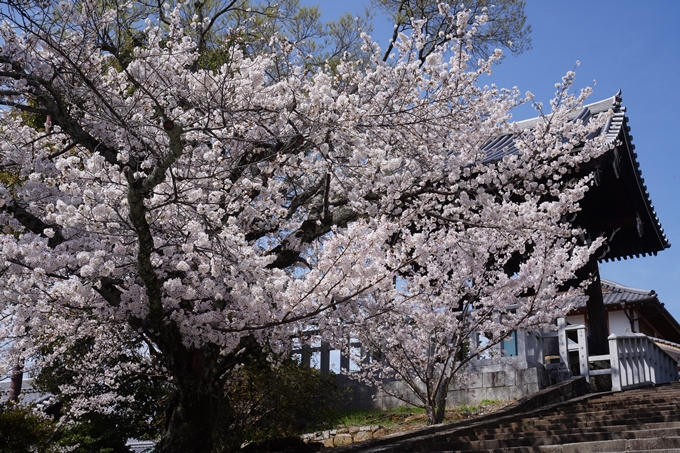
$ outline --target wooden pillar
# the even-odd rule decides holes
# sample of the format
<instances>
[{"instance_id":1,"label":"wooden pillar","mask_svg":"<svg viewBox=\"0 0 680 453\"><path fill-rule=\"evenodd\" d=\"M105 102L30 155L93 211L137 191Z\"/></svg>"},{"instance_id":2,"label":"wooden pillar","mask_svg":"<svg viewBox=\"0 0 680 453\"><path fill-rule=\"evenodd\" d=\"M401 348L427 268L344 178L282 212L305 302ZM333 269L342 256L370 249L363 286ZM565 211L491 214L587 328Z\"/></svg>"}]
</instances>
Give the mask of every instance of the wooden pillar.
<instances>
[{"instance_id":1,"label":"wooden pillar","mask_svg":"<svg viewBox=\"0 0 680 453\"><path fill-rule=\"evenodd\" d=\"M301 366L305 367L306 368L310 368L311 366L311 353L310 346L307 344L303 344L301 350Z\"/></svg>"},{"instance_id":2,"label":"wooden pillar","mask_svg":"<svg viewBox=\"0 0 680 453\"><path fill-rule=\"evenodd\" d=\"M320 354L320 370L322 374L326 375L330 373L330 347L329 343L322 341L321 345Z\"/></svg>"},{"instance_id":3,"label":"wooden pillar","mask_svg":"<svg viewBox=\"0 0 680 453\"><path fill-rule=\"evenodd\" d=\"M349 373L350 367L350 359L349 355L351 351L351 341L348 336L346 346L346 351L344 348L341 350L340 365L341 373Z\"/></svg>"},{"instance_id":4,"label":"wooden pillar","mask_svg":"<svg viewBox=\"0 0 680 453\"><path fill-rule=\"evenodd\" d=\"M592 281L585 291L587 298L588 334L591 341L589 347L589 354L598 355L608 354L609 350L608 331L607 318L603 298L598 264L596 257L592 257L587 265L582 268L579 277L582 281L592 277Z\"/></svg>"}]
</instances>

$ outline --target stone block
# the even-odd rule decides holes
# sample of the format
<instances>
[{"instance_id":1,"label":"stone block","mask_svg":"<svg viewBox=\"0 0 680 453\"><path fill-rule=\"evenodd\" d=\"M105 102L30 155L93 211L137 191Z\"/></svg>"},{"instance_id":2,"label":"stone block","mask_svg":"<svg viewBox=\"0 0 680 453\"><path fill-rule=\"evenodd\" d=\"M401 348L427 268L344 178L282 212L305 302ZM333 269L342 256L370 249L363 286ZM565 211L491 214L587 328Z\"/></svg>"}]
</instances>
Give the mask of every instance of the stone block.
<instances>
[{"instance_id":1,"label":"stone block","mask_svg":"<svg viewBox=\"0 0 680 453\"><path fill-rule=\"evenodd\" d=\"M488 388L502 387L505 386L505 373L502 371L496 371L492 372L483 372L483 387Z\"/></svg>"},{"instance_id":2,"label":"stone block","mask_svg":"<svg viewBox=\"0 0 680 453\"><path fill-rule=\"evenodd\" d=\"M447 398L447 404L454 406L465 404L469 404L472 398L471 391L467 390L456 390L454 391L449 391Z\"/></svg>"},{"instance_id":3,"label":"stone block","mask_svg":"<svg viewBox=\"0 0 680 453\"><path fill-rule=\"evenodd\" d=\"M483 385L483 373L477 372L472 372L465 376L465 387L470 389L481 388Z\"/></svg>"},{"instance_id":4,"label":"stone block","mask_svg":"<svg viewBox=\"0 0 680 453\"><path fill-rule=\"evenodd\" d=\"M341 446L348 445L352 443L353 443L353 439L351 435L346 433L341 433L335 435L333 443L334 446Z\"/></svg>"},{"instance_id":5,"label":"stone block","mask_svg":"<svg viewBox=\"0 0 680 453\"><path fill-rule=\"evenodd\" d=\"M516 375L518 374L519 370L518 370L511 369L504 372L505 376L505 381L504 385L507 386L515 386L516 384Z\"/></svg>"},{"instance_id":6,"label":"stone block","mask_svg":"<svg viewBox=\"0 0 680 453\"><path fill-rule=\"evenodd\" d=\"M511 391L515 387L489 387L485 388L484 397L480 399L499 400L503 401L507 401L512 398Z\"/></svg>"},{"instance_id":7,"label":"stone block","mask_svg":"<svg viewBox=\"0 0 680 453\"><path fill-rule=\"evenodd\" d=\"M353 440L354 442L358 442L370 439L372 438L372 435L370 431L360 431L355 434L354 433Z\"/></svg>"},{"instance_id":8,"label":"stone block","mask_svg":"<svg viewBox=\"0 0 680 453\"><path fill-rule=\"evenodd\" d=\"M322 443L325 448L330 448L334 447L334 439L329 437L329 438L324 439Z\"/></svg>"},{"instance_id":9,"label":"stone block","mask_svg":"<svg viewBox=\"0 0 680 453\"><path fill-rule=\"evenodd\" d=\"M353 435L360 431L360 427L356 426L352 426L348 428L348 433Z\"/></svg>"},{"instance_id":10,"label":"stone block","mask_svg":"<svg viewBox=\"0 0 680 453\"><path fill-rule=\"evenodd\" d=\"M536 368L530 368L526 369L517 371L517 385L522 385L538 383L539 379L538 373Z\"/></svg>"},{"instance_id":11,"label":"stone block","mask_svg":"<svg viewBox=\"0 0 680 453\"><path fill-rule=\"evenodd\" d=\"M378 438L383 437L388 434L388 431L384 428L379 428L373 432L372 435L373 438Z\"/></svg>"},{"instance_id":12,"label":"stone block","mask_svg":"<svg viewBox=\"0 0 680 453\"><path fill-rule=\"evenodd\" d=\"M523 386L523 391L525 396L535 393L541 390L541 386L537 383L530 383L532 384L527 384Z\"/></svg>"}]
</instances>

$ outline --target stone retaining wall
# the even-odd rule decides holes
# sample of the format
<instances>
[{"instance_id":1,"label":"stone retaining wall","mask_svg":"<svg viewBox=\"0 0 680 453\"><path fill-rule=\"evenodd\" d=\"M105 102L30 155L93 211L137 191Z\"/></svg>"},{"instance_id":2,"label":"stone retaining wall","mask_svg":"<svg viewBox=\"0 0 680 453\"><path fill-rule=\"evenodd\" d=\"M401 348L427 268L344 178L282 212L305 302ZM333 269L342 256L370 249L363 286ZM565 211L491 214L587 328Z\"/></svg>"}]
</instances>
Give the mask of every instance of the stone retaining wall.
<instances>
[{"instance_id":1,"label":"stone retaining wall","mask_svg":"<svg viewBox=\"0 0 680 453\"><path fill-rule=\"evenodd\" d=\"M480 367L469 371L463 384L456 388L451 389L447 397L447 405L452 406L467 404L477 404L483 400L496 400L507 401L520 399L556 383L568 376L556 380L549 371L542 368L524 365L520 366L513 364L496 364L498 365ZM339 386L350 389L349 397L338 406L344 410L370 410L374 409L383 410L391 409L405 405L404 401L417 402L409 387L398 381L390 382L385 384L392 394L400 395L401 399L393 397L377 389L340 375L338 379Z\"/></svg>"},{"instance_id":2,"label":"stone retaining wall","mask_svg":"<svg viewBox=\"0 0 680 453\"><path fill-rule=\"evenodd\" d=\"M387 429L379 425L354 427L320 431L302 435L302 438L305 443L312 442L320 442L327 448L348 445L353 443L382 437L388 434Z\"/></svg>"}]
</instances>

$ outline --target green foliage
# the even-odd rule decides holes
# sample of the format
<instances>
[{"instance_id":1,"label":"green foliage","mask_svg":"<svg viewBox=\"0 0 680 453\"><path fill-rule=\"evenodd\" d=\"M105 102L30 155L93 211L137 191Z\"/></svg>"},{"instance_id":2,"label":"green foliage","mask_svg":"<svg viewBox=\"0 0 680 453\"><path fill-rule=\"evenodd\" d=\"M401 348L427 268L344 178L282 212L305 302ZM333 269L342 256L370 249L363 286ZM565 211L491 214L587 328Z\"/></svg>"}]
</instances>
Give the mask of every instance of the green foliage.
<instances>
[{"instance_id":1,"label":"green foliage","mask_svg":"<svg viewBox=\"0 0 680 453\"><path fill-rule=\"evenodd\" d=\"M240 432L244 441L289 437L308 431L328 426L337 420L338 413L333 403L340 398L342 391L335 382L334 376L324 376L318 370L299 366L294 360L288 359L277 365L273 365L260 357L252 358L233 374L226 390L235 413L235 420L234 432Z\"/></svg>"},{"instance_id":2,"label":"green foliage","mask_svg":"<svg viewBox=\"0 0 680 453\"><path fill-rule=\"evenodd\" d=\"M337 412L333 404L339 399L342 391L336 386L334 376L323 376L318 370L301 367L293 359L286 359L277 364L271 364L259 350L243 358L243 364L233 373L225 390L231 406L231 416L224 419L224 423L234 420L228 428L236 450L243 442L294 436L305 431L327 426L337 420ZM124 378L126 384L118 386L118 394L133 397L131 401L119 401L107 407L108 413L89 412L61 427L55 440L60 446L67 447L76 453L123 453L126 438L155 439L159 437L163 426L164 409L172 392L171 386L140 376ZM79 340L67 349L52 366L44 367L34 381L34 385L44 391L59 395L59 386L73 381L77 359L91 353L95 343L90 339L85 338ZM111 390L103 384L86 389L93 397ZM133 344L121 350L134 355L135 349ZM61 394L64 405L68 407L69 399ZM118 359L114 353L111 357L111 367ZM52 353L49 347L44 353ZM54 348L60 345L55 341Z\"/></svg>"},{"instance_id":3,"label":"green foliage","mask_svg":"<svg viewBox=\"0 0 680 453\"><path fill-rule=\"evenodd\" d=\"M107 415L95 413L89 413L72 425L68 425L60 429L58 433L56 442L58 446L67 447L68 451L75 453L130 453L125 445L127 438L120 432L121 428L116 422L115 418Z\"/></svg>"},{"instance_id":4,"label":"green foliage","mask_svg":"<svg viewBox=\"0 0 680 453\"><path fill-rule=\"evenodd\" d=\"M16 173L8 172L0 172L0 184L3 184L11 188L17 184L21 184L22 180Z\"/></svg>"},{"instance_id":5,"label":"green foliage","mask_svg":"<svg viewBox=\"0 0 680 453\"><path fill-rule=\"evenodd\" d=\"M464 404L453 408L453 411L465 417L470 417L475 415L483 411L486 406L491 406L501 402L499 400L483 399L480 403L476 404Z\"/></svg>"},{"instance_id":6,"label":"green foliage","mask_svg":"<svg viewBox=\"0 0 680 453\"><path fill-rule=\"evenodd\" d=\"M52 439L55 429L54 422L37 414L31 408L25 407L9 402L0 402L0 453L51 453L57 451L52 443Z\"/></svg>"}]
</instances>

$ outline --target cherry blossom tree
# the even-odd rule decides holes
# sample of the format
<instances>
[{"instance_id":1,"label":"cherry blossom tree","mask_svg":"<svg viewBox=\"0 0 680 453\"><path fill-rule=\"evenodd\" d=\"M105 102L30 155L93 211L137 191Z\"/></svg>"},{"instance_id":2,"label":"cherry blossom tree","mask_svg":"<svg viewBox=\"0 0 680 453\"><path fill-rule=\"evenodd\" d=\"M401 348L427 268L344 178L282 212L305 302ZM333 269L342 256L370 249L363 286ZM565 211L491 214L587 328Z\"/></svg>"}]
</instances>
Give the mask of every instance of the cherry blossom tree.
<instances>
[{"instance_id":1,"label":"cherry blossom tree","mask_svg":"<svg viewBox=\"0 0 680 453\"><path fill-rule=\"evenodd\" d=\"M599 124L572 120L588 93L570 96L568 76L545 121L523 131L508 123L510 110L521 101L517 92L482 86L479 80L501 56L500 50L481 62L471 62L465 46L474 31L468 13L444 14L457 28L456 35L421 62L419 51L427 40L416 20L413 36L399 35L395 62L384 64L377 46L365 35L363 51L371 56L371 65L348 54L332 67L314 67L297 44L274 34L258 45L235 38L210 47L203 41L219 18L242 7L234 1L212 15L187 14L188 5L163 5L142 21L131 17L132 2L110 9L96 1L52 5L10 2L2 11L0 66L0 171L0 242L0 335L3 339L3 374L21 361L36 370L59 362L73 378L59 389L69 396L71 414L109 410L133 398L124 388L139 379L163 380L173 388L158 452L218 452L235 443L224 427L236 416L223 389L249 350L286 353L295 334L312 325L338 338L362 328L384 333L386 364L404 380L414 379L400 368L403 360L431 364L435 394L446 388L463 363L455 354L469 331L503 329L543 325L562 309L556 291L599 245L580 241L581 232L563 221L587 190L588 179L565 176L603 150L599 140L584 141ZM518 134L519 152L494 161L483 150L484 143L508 131ZM387 330L415 332L400 344ZM434 415L444 400L427 396ZM397 349L408 351L409 359L386 354ZM244 36L238 26L222 36ZM366 331L363 340L378 345ZM482 14L471 21L483 26Z\"/></svg>"},{"instance_id":2,"label":"cherry blossom tree","mask_svg":"<svg viewBox=\"0 0 680 453\"><path fill-rule=\"evenodd\" d=\"M375 291L360 300L348 321L353 327L353 336L361 342L365 355L353 357L362 368L361 378L397 398L426 409L428 425L443 422L448 390L464 383L466 367L482 354L499 353L497 346L517 330L528 331L554 327L554 321L571 311L576 289L566 285L602 243L600 239L584 242L576 239L580 233L564 220L565 216L578 210L578 202L587 186L588 177L578 182L554 165L555 157L563 155L564 148L581 142L588 127L559 131L564 140L542 139L553 134L552 125L543 123L531 132L531 142L518 141L519 153L491 163L481 155L475 166L463 168L463 178L452 185L439 186L404 205L400 215L411 219L411 227L400 229L398 240L390 251L409 264L400 269L395 292ZM548 154L536 153L534 145L546 150ZM409 390L393 385L395 378ZM580 157L572 156L570 166L579 161ZM517 131L517 137L526 138L522 132ZM524 167L519 174L514 173L520 166Z\"/></svg>"}]
</instances>

